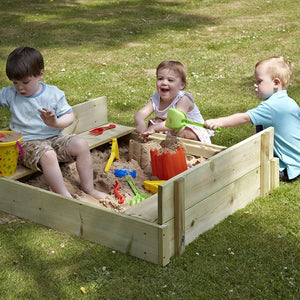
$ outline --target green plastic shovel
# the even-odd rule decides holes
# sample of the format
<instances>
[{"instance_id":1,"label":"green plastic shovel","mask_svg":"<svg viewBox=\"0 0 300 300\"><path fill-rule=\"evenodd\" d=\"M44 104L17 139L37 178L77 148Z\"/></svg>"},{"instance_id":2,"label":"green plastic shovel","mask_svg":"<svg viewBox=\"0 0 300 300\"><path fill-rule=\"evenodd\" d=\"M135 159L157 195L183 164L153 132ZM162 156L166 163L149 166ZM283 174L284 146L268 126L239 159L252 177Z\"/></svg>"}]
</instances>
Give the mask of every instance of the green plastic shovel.
<instances>
[{"instance_id":1,"label":"green plastic shovel","mask_svg":"<svg viewBox=\"0 0 300 300\"><path fill-rule=\"evenodd\" d=\"M150 197L150 195L144 194L140 192L135 184L131 175L126 175L128 176L125 176L126 181L127 181L135 195L135 197L131 199L130 204L130 206L132 206Z\"/></svg>"},{"instance_id":2,"label":"green plastic shovel","mask_svg":"<svg viewBox=\"0 0 300 300\"><path fill-rule=\"evenodd\" d=\"M182 111L178 109L172 108L171 107L168 111L167 117L165 126L173 130L180 130L186 126L187 125L194 125L199 127L206 128L205 125L197 122L188 120L187 115ZM220 132L221 130L222 129L218 128L214 131L216 132Z\"/></svg>"}]
</instances>

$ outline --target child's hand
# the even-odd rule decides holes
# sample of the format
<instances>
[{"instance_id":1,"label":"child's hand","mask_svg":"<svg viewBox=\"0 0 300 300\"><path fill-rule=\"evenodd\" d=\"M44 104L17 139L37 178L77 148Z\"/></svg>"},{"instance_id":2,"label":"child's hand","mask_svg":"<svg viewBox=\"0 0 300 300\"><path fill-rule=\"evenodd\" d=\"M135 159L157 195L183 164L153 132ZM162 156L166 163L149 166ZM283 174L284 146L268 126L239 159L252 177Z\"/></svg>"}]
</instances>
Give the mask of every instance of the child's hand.
<instances>
[{"instance_id":1,"label":"child's hand","mask_svg":"<svg viewBox=\"0 0 300 300\"><path fill-rule=\"evenodd\" d=\"M40 115L45 124L52 127L55 127L57 120L56 116L52 111L45 108L43 108L38 110L40 113Z\"/></svg>"},{"instance_id":2,"label":"child's hand","mask_svg":"<svg viewBox=\"0 0 300 300\"><path fill-rule=\"evenodd\" d=\"M221 127L219 123L219 120L217 119L209 119L211 120L206 120L204 124L207 129L210 129L215 130L219 127Z\"/></svg>"},{"instance_id":3,"label":"child's hand","mask_svg":"<svg viewBox=\"0 0 300 300\"><path fill-rule=\"evenodd\" d=\"M146 138L147 137L150 135L155 133L156 132L152 126L150 126L147 130L140 134L140 137Z\"/></svg>"},{"instance_id":4,"label":"child's hand","mask_svg":"<svg viewBox=\"0 0 300 300\"><path fill-rule=\"evenodd\" d=\"M145 124L142 124L137 126L135 131L140 134L142 134L147 128Z\"/></svg>"}]
</instances>

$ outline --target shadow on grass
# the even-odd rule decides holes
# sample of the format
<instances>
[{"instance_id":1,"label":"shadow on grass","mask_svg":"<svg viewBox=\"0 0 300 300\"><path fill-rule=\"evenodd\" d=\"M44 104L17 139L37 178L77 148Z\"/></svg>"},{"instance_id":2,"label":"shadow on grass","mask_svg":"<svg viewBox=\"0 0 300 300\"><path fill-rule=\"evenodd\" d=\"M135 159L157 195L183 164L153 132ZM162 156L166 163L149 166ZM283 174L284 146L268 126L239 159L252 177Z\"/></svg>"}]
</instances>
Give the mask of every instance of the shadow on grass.
<instances>
[{"instance_id":1,"label":"shadow on grass","mask_svg":"<svg viewBox=\"0 0 300 300\"><path fill-rule=\"evenodd\" d=\"M0 46L13 47L17 45L32 45L38 48L45 47L57 47L62 46L67 47L78 46L86 44L100 49L114 47L112 48L120 47L125 43L136 42L140 39L144 39L157 32L163 32L164 29L179 31L195 26L204 25L215 23L215 19L211 17L182 13L180 10L181 4L173 2L157 1L125 1L106 4L106 2L86 4L84 2L55 0L52 2L38 1L27 1L25 6L22 1L14 1L2 0L0 6L0 35L7 37L0 41ZM6 59L7 53L2 53Z\"/></svg>"},{"instance_id":2,"label":"shadow on grass","mask_svg":"<svg viewBox=\"0 0 300 300\"><path fill-rule=\"evenodd\" d=\"M130 285L135 282L137 273L143 272L140 278L144 278L145 270L159 269L160 267L118 252L106 247L77 238L13 216L0 213L1 239L0 253L1 257L0 262L0 298L5 299L17 297L21 299L75 299L81 295L80 287L84 285L89 295L102 290L101 294L108 288L113 290L115 281L122 281L127 275ZM115 292L120 296L121 292L118 288ZM129 268L130 273L126 274Z\"/></svg>"},{"instance_id":3,"label":"shadow on grass","mask_svg":"<svg viewBox=\"0 0 300 300\"><path fill-rule=\"evenodd\" d=\"M80 296L80 286L84 286L90 299L153 299L149 295L166 299L205 299L210 296L214 299L224 299L249 297L254 299L292 299L299 291L297 279L299 272L297 261L299 259L297 231L297 214L293 221L286 217L298 209L299 205L296 193L290 184L283 184L283 188L275 191L267 198L260 198L242 210L229 217L202 235L187 247L183 255L172 258L170 264L165 267L160 267L98 245L28 222L21 222L20 218L15 222L5 225L6 231L1 233L1 251L6 253L6 260L11 266L2 266L12 277L1 280L0 287L3 291L3 296L17 296L29 299L37 299L41 297L45 299L74 299L76 295ZM14 287L13 279L21 281L15 284L19 287L14 291L8 292ZM28 284L28 288L22 289L22 285ZM17 259L18 263L13 264Z\"/></svg>"}]
</instances>

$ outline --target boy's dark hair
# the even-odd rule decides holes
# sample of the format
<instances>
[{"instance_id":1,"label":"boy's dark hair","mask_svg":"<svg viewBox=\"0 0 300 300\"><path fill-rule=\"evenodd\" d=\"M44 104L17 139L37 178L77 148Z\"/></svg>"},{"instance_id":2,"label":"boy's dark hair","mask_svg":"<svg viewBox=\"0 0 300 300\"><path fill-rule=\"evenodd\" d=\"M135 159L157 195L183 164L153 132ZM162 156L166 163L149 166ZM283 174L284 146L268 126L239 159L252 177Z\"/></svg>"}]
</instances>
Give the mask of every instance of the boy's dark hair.
<instances>
[{"instance_id":1,"label":"boy's dark hair","mask_svg":"<svg viewBox=\"0 0 300 300\"><path fill-rule=\"evenodd\" d=\"M41 72L44 68L44 63L43 58L40 52L34 48L26 47L19 47L14 50L9 54L6 65L6 71L7 77L11 80L21 80L27 77L34 76L34 77L39 76Z\"/></svg>"}]
</instances>

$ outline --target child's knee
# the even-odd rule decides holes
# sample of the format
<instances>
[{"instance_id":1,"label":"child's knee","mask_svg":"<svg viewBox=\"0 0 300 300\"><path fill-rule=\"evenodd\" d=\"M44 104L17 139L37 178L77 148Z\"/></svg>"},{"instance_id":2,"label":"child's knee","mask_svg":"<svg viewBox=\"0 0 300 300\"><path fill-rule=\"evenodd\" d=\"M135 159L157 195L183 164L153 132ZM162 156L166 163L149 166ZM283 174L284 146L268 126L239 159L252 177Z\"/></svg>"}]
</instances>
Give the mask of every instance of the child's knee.
<instances>
[{"instance_id":1,"label":"child's knee","mask_svg":"<svg viewBox=\"0 0 300 300\"><path fill-rule=\"evenodd\" d=\"M196 134L190 129L188 128L186 128L181 132L180 137L187 139L196 140L198 140L198 138Z\"/></svg>"},{"instance_id":2,"label":"child's knee","mask_svg":"<svg viewBox=\"0 0 300 300\"><path fill-rule=\"evenodd\" d=\"M89 146L87 141L83 138L77 136L73 138L72 138L70 142L68 147L68 151L71 155L76 156L77 156L78 153L85 152L89 152Z\"/></svg>"},{"instance_id":3,"label":"child's knee","mask_svg":"<svg viewBox=\"0 0 300 300\"><path fill-rule=\"evenodd\" d=\"M55 163L59 160L57 160L57 156L56 152L52 149L53 150L47 150L41 157L39 162L41 166L46 163L47 164Z\"/></svg>"}]
</instances>

